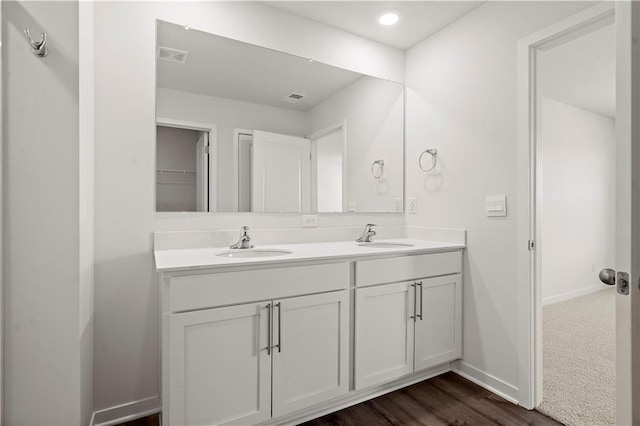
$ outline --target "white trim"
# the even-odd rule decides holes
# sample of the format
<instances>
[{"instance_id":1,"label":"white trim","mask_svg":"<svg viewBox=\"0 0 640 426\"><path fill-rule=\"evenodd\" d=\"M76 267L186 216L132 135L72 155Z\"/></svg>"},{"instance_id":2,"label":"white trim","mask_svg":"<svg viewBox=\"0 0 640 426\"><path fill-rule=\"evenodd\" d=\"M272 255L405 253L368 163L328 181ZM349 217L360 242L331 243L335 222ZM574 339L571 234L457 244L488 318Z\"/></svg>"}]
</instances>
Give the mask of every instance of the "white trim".
<instances>
[{"instance_id":1,"label":"white trim","mask_svg":"<svg viewBox=\"0 0 640 426\"><path fill-rule=\"evenodd\" d=\"M519 314L518 321L519 381L519 401L525 408L532 409L540 403L542 398L542 375L541 312L542 306L541 287L537 279L536 268L540 261L536 257L540 255L539 245L533 253L528 250L528 240L538 238L536 222L538 218L539 206L536 202L536 195L539 190L537 168L538 145L536 141L538 129L536 124L537 100L536 91L539 77L536 71L537 53L612 22L615 12L613 2L603 2L568 18L519 41L518 46L518 213L517 230L518 288Z\"/></svg>"},{"instance_id":2,"label":"white trim","mask_svg":"<svg viewBox=\"0 0 640 426\"><path fill-rule=\"evenodd\" d=\"M2 118L4 115L2 110L4 103L4 89L2 84L3 78L0 78L0 426L2 423L3 415L4 389L3 380L4 360L3 339L4 341L3 324L3 294L4 282L3 278L4 274L4 231L3 227L4 219L3 215L4 207L4 171L2 167L4 160L3 156L4 148L3 131L4 127ZM4 34L2 30L2 5L0 2L0 77L3 77L4 67L2 59L4 57L2 42L2 34Z\"/></svg>"},{"instance_id":3,"label":"white trim","mask_svg":"<svg viewBox=\"0 0 640 426\"><path fill-rule=\"evenodd\" d=\"M312 211L317 213L317 147L315 143L315 140L336 130L341 129L343 153L342 164L342 212L347 212L348 205L347 168L347 155L348 151L347 146L347 120L346 119L336 122L321 129L313 132L306 137L311 141L312 163Z\"/></svg>"},{"instance_id":4,"label":"white trim","mask_svg":"<svg viewBox=\"0 0 640 426\"><path fill-rule=\"evenodd\" d=\"M565 301L597 292L609 289L601 284L596 284L596 285L581 289L567 292L558 295L547 297L542 299L542 305L546 306Z\"/></svg>"},{"instance_id":5,"label":"white trim","mask_svg":"<svg viewBox=\"0 0 640 426\"><path fill-rule=\"evenodd\" d=\"M232 206L229 212L239 212L239 137L241 134L248 135L253 135L253 130L249 129L237 128L233 128L233 162L232 185Z\"/></svg>"},{"instance_id":6,"label":"white trim","mask_svg":"<svg viewBox=\"0 0 640 426\"><path fill-rule=\"evenodd\" d=\"M161 400L159 396L155 396L131 402L122 404L94 412L92 416L90 426L112 426L141 418L161 412Z\"/></svg>"},{"instance_id":7,"label":"white trim","mask_svg":"<svg viewBox=\"0 0 640 426\"><path fill-rule=\"evenodd\" d=\"M479 369L478 369L460 360L458 361L454 361L451 366L453 372L478 385L497 395L514 404L518 404L519 389L515 386Z\"/></svg>"},{"instance_id":8,"label":"white trim","mask_svg":"<svg viewBox=\"0 0 640 426\"><path fill-rule=\"evenodd\" d=\"M78 110L79 133L78 154L78 210L79 232L78 238L79 246L78 259L79 325L78 335L80 339L80 385L81 395L80 399L82 423L88 421L93 409L93 378L94 316L95 216L95 77L95 39L94 23L95 13L93 1L83 1L78 4L78 26L79 36L78 51L79 55Z\"/></svg>"},{"instance_id":9,"label":"white trim","mask_svg":"<svg viewBox=\"0 0 640 426\"><path fill-rule=\"evenodd\" d=\"M218 178L217 167L218 157L218 133L216 124L196 122L186 120L163 117L156 117L156 125L201 131L208 132L209 152L213 154L209 156L209 212L217 212L218 208L217 204L218 200L217 194Z\"/></svg>"}]
</instances>

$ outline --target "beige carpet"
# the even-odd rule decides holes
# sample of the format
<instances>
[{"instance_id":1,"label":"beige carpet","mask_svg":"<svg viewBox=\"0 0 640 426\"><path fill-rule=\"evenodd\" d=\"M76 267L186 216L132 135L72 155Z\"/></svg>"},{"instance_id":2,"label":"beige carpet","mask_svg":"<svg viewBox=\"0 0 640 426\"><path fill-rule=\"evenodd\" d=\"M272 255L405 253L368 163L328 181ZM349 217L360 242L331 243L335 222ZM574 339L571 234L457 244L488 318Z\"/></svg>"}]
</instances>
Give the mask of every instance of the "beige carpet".
<instances>
[{"instance_id":1,"label":"beige carpet","mask_svg":"<svg viewBox=\"0 0 640 426\"><path fill-rule=\"evenodd\" d=\"M594 426L615 424L615 288L608 288L602 291L567 301L543 307L543 402L537 409L569 426Z\"/></svg>"}]
</instances>

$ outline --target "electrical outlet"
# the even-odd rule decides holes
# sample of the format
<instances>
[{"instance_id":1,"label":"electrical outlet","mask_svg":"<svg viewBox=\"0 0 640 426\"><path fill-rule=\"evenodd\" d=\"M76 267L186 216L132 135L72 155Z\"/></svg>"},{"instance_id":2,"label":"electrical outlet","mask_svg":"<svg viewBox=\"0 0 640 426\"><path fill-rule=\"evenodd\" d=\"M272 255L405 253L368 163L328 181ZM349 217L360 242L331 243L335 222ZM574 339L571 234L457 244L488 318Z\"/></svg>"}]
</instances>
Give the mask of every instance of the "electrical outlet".
<instances>
[{"instance_id":1,"label":"electrical outlet","mask_svg":"<svg viewBox=\"0 0 640 426\"><path fill-rule=\"evenodd\" d=\"M301 226L304 228L308 228L317 227L318 225L318 216L316 215L303 215L301 218Z\"/></svg>"},{"instance_id":2,"label":"electrical outlet","mask_svg":"<svg viewBox=\"0 0 640 426\"><path fill-rule=\"evenodd\" d=\"M400 198L395 198L394 201L394 211L397 212L401 212L402 210L402 199Z\"/></svg>"},{"instance_id":3,"label":"electrical outlet","mask_svg":"<svg viewBox=\"0 0 640 426\"><path fill-rule=\"evenodd\" d=\"M417 198L415 197L409 197L407 200L409 214L416 214L417 212Z\"/></svg>"}]
</instances>

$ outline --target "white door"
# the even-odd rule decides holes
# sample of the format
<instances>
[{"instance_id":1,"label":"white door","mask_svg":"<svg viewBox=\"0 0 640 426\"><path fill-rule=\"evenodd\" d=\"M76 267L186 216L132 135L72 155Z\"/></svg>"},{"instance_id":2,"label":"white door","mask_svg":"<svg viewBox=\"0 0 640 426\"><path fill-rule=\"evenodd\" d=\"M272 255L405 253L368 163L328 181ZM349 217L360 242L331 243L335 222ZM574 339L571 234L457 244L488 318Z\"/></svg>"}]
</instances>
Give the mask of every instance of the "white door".
<instances>
[{"instance_id":1,"label":"white door","mask_svg":"<svg viewBox=\"0 0 640 426\"><path fill-rule=\"evenodd\" d=\"M273 416L277 417L346 394L349 389L349 334L348 291L334 292L274 301L273 317Z\"/></svg>"},{"instance_id":2,"label":"white door","mask_svg":"<svg viewBox=\"0 0 640 426\"><path fill-rule=\"evenodd\" d=\"M616 2L616 178L616 264L611 266L619 272L625 272L630 274L629 286L630 296L616 295L616 424L640 424L640 337L640 291L639 287L640 269L640 58L640 53L637 39L640 35L640 5L636 2Z\"/></svg>"},{"instance_id":3,"label":"white door","mask_svg":"<svg viewBox=\"0 0 640 426\"><path fill-rule=\"evenodd\" d=\"M414 356L414 284L407 282L397 283L356 289L355 314L355 388L358 390L389 381L413 372Z\"/></svg>"},{"instance_id":4,"label":"white door","mask_svg":"<svg viewBox=\"0 0 640 426\"><path fill-rule=\"evenodd\" d=\"M462 279L461 274L446 276L421 280L417 282L417 310L415 328L415 370L426 369L461 357L462 331L461 317L462 299Z\"/></svg>"},{"instance_id":5,"label":"white door","mask_svg":"<svg viewBox=\"0 0 640 426\"><path fill-rule=\"evenodd\" d=\"M269 319L267 303L258 303L179 314L172 314L170 320L171 355L170 388L170 425L180 425L255 424L271 418L271 358L267 352Z\"/></svg>"},{"instance_id":6,"label":"white door","mask_svg":"<svg viewBox=\"0 0 640 426\"><path fill-rule=\"evenodd\" d=\"M209 170L208 139L208 132L200 132L200 136L196 144L196 207L198 212L204 212L209 211L208 199L209 191L209 184L208 186L209 175L208 168Z\"/></svg>"},{"instance_id":7,"label":"white door","mask_svg":"<svg viewBox=\"0 0 640 426\"><path fill-rule=\"evenodd\" d=\"M309 139L255 130L253 134L252 195L252 212L309 212L311 208L311 170L310 143Z\"/></svg>"}]
</instances>

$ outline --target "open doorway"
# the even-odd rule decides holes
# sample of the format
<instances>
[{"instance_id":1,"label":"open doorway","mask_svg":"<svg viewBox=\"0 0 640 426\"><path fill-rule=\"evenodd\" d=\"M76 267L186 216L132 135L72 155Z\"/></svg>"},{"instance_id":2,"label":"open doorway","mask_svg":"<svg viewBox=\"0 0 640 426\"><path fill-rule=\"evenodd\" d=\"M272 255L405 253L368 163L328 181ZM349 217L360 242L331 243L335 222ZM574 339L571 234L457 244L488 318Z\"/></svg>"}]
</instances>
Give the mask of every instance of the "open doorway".
<instances>
[{"instance_id":1,"label":"open doorway","mask_svg":"<svg viewBox=\"0 0 640 426\"><path fill-rule=\"evenodd\" d=\"M615 264L616 234L615 37L615 26L611 23L591 29L541 52L536 65L539 78L537 89L537 151L536 166L538 187L537 198L537 274L542 295L542 402L537 409L567 425L597 425L616 424L616 355L615 288L604 286L598 278L598 272Z\"/></svg>"},{"instance_id":2,"label":"open doorway","mask_svg":"<svg viewBox=\"0 0 640 426\"><path fill-rule=\"evenodd\" d=\"M204 212L209 211L209 162L208 158L209 150L209 132L193 129L170 126L157 125L156 150L156 211L163 212L174 212L193 211Z\"/></svg>"}]
</instances>

